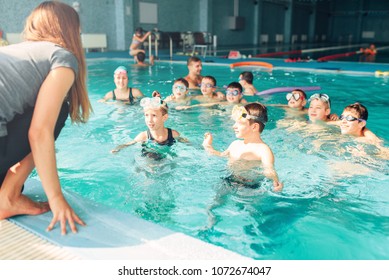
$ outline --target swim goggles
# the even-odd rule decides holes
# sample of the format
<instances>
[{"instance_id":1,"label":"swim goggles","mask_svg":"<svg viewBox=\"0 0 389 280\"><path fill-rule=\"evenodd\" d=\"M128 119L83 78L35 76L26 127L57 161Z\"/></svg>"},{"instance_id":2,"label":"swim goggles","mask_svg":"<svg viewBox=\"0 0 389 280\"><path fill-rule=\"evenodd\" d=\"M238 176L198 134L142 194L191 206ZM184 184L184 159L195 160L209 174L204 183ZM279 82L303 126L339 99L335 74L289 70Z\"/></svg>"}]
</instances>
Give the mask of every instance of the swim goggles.
<instances>
[{"instance_id":1,"label":"swim goggles","mask_svg":"<svg viewBox=\"0 0 389 280\"><path fill-rule=\"evenodd\" d=\"M208 88L214 88L214 86L212 84L208 83L202 83L198 86Z\"/></svg>"},{"instance_id":2,"label":"swim goggles","mask_svg":"<svg viewBox=\"0 0 389 280\"><path fill-rule=\"evenodd\" d=\"M257 121L263 124L264 126L265 120L260 116L254 116L249 114L244 106L236 105L235 105L232 110L231 118L235 121L243 120L242 119L242 118L250 120L250 119L253 120Z\"/></svg>"},{"instance_id":3,"label":"swim goggles","mask_svg":"<svg viewBox=\"0 0 389 280\"><path fill-rule=\"evenodd\" d=\"M162 106L168 107L166 103L159 97L154 97L150 98L148 97L144 97L140 102L140 106L144 107L142 108L147 108L158 109Z\"/></svg>"},{"instance_id":4,"label":"swim goggles","mask_svg":"<svg viewBox=\"0 0 389 280\"><path fill-rule=\"evenodd\" d=\"M173 85L173 92L179 92L184 93L187 89L187 87L183 85Z\"/></svg>"},{"instance_id":5,"label":"swim goggles","mask_svg":"<svg viewBox=\"0 0 389 280\"><path fill-rule=\"evenodd\" d=\"M301 98L303 97L298 93L287 93L286 97L287 101L289 101L293 98L296 102L297 101Z\"/></svg>"},{"instance_id":6,"label":"swim goggles","mask_svg":"<svg viewBox=\"0 0 389 280\"><path fill-rule=\"evenodd\" d=\"M226 90L226 95L238 96L240 93L240 91L238 90Z\"/></svg>"},{"instance_id":7,"label":"swim goggles","mask_svg":"<svg viewBox=\"0 0 389 280\"><path fill-rule=\"evenodd\" d=\"M310 102L315 99L318 99L322 101L327 103L330 108L331 106L330 99L328 95L326 94L318 93L313 94L309 99L309 103Z\"/></svg>"},{"instance_id":8,"label":"swim goggles","mask_svg":"<svg viewBox=\"0 0 389 280\"><path fill-rule=\"evenodd\" d=\"M366 120L358 118L356 118L350 115L344 116L345 115L340 115L339 118L341 120L345 119L346 121L350 122L358 120L360 122L366 122Z\"/></svg>"}]
</instances>

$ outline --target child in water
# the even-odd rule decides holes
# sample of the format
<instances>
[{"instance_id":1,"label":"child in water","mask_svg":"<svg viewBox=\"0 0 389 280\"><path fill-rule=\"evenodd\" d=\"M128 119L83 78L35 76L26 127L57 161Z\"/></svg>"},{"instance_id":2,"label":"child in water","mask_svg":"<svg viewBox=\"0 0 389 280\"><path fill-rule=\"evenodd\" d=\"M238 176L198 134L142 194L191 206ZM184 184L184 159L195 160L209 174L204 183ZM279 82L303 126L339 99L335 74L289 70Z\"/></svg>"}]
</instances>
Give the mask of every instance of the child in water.
<instances>
[{"instance_id":1,"label":"child in water","mask_svg":"<svg viewBox=\"0 0 389 280\"><path fill-rule=\"evenodd\" d=\"M185 110L190 108L199 107L212 107L216 105L224 105L224 106L240 104L247 104L247 102L243 97L243 89L239 82L232 82L227 86L226 93L226 100L214 100L208 103L204 103L191 105L183 106L179 106L175 109L180 110Z\"/></svg>"},{"instance_id":2,"label":"child in water","mask_svg":"<svg viewBox=\"0 0 389 280\"><path fill-rule=\"evenodd\" d=\"M175 130L165 127L165 123L168 118L168 109L167 104L158 97L154 97L150 98L146 97L141 100L140 105L143 107L144 111L145 122L149 130L139 133L135 138L135 139L127 143L118 146L110 152L114 153L118 152L122 149L129 146L140 142L144 143L148 141L163 146L169 146L173 145L180 134Z\"/></svg>"},{"instance_id":3,"label":"child in water","mask_svg":"<svg viewBox=\"0 0 389 280\"><path fill-rule=\"evenodd\" d=\"M367 142L379 143L383 141L377 137L373 132L366 127L368 116L368 111L366 107L358 102L356 102L345 107L342 113L339 118L340 120L340 127L342 135L351 135L369 141Z\"/></svg>"},{"instance_id":4,"label":"child in water","mask_svg":"<svg viewBox=\"0 0 389 280\"><path fill-rule=\"evenodd\" d=\"M165 102L171 103L173 102L179 104L187 104L190 102L191 98L188 94L189 90L189 84L187 80L183 78L179 78L174 81L172 89L172 94L164 99Z\"/></svg>"},{"instance_id":5,"label":"child in water","mask_svg":"<svg viewBox=\"0 0 389 280\"><path fill-rule=\"evenodd\" d=\"M233 126L234 131L237 138L241 138L243 140L236 140L231 143L227 150L220 152L216 150L212 147L213 138L211 133L207 132L204 136L203 146L205 150L214 155L229 157L229 162L232 167L237 162L246 161L244 165L248 168L254 167L249 163L256 163L260 162L262 165L264 175L273 181L273 186L275 191L281 191L284 185L279 181L278 176L274 168L274 156L272 151L268 145L261 140L261 134L268 119L266 107L259 103L250 103L243 106L236 105L232 112L232 117L235 122Z\"/></svg>"},{"instance_id":6,"label":"child in water","mask_svg":"<svg viewBox=\"0 0 389 280\"><path fill-rule=\"evenodd\" d=\"M239 83L242 85L243 89L243 94L253 96L259 91L254 87L253 82L254 77L252 72L248 71L243 71L245 72L240 73L239 78Z\"/></svg>"},{"instance_id":7,"label":"child in water","mask_svg":"<svg viewBox=\"0 0 389 280\"><path fill-rule=\"evenodd\" d=\"M329 97L327 94L317 93L312 95L309 99L310 104L309 107L308 112L309 120L313 123L319 123L328 122L332 120L336 120L338 119L337 115L333 114L331 116L331 102Z\"/></svg>"}]
</instances>

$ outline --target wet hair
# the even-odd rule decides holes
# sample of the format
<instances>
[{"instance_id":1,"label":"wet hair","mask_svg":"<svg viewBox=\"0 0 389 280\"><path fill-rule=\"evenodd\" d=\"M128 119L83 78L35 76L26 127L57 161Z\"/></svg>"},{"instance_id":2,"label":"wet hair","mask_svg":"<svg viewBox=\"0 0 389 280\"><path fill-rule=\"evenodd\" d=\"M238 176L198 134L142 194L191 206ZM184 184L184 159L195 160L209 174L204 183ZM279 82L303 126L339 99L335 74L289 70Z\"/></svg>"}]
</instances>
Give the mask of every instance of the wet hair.
<instances>
[{"instance_id":1,"label":"wet hair","mask_svg":"<svg viewBox=\"0 0 389 280\"><path fill-rule=\"evenodd\" d=\"M135 33L143 33L143 28L142 27L138 27L135 29Z\"/></svg>"},{"instance_id":2,"label":"wet hair","mask_svg":"<svg viewBox=\"0 0 389 280\"><path fill-rule=\"evenodd\" d=\"M258 120L253 119L249 119L250 124L254 123L258 123L259 125L259 131L260 133L264 130L265 126L265 124L268 120L267 107L262 104L258 102L253 102L255 103L251 103L247 104L244 106L248 113L252 116L258 117Z\"/></svg>"},{"instance_id":3,"label":"wet hair","mask_svg":"<svg viewBox=\"0 0 389 280\"><path fill-rule=\"evenodd\" d=\"M86 122L92 110L86 87L86 67L85 58L80 35L80 21L78 13L70 6L64 3L57 1L45 1L36 7L27 18L24 29L23 34L24 39L30 41L48 41L57 44L71 52L76 57L78 64L78 73L76 73L75 80L69 91L67 99L69 103L69 114L72 121L77 123Z\"/></svg>"},{"instance_id":4,"label":"wet hair","mask_svg":"<svg viewBox=\"0 0 389 280\"><path fill-rule=\"evenodd\" d=\"M252 84L253 82L254 76L253 78L253 73L249 71L245 71L240 74L242 80L246 81L247 83Z\"/></svg>"},{"instance_id":5,"label":"wet hair","mask_svg":"<svg viewBox=\"0 0 389 280\"><path fill-rule=\"evenodd\" d=\"M212 81L214 86L216 86L216 79L212 76L203 76L202 80L203 79L210 79Z\"/></svg>"},{"instance_id":6,"label":"wet hair","mask_svg":"<svg viewBox=\"0 0 389 280\"><path fill-rule=\"evenodd\" d=\"M241 84L238 82L231 82L227 87L227 89L232 88L238 88L241 94L243 92L243 88Z\"/></svg>"},{"instance_id":7,"label":"wet hair","mask_svg":"<svg viewBox=\"0 0 389 280\"><path fill-rule=\"evenodd\" d=\"M189 82L185 79L183 78L179 78L175 80L174 83L175 85L175 83L180 82L184 84L188 89L189 87Z\"/></svg>"},{"instance_id":8,"label":"wet hair","mask_svg":"<svg viewBox=\"0 0 389 280\"><path fill-rule=\"evenodd\" d=\"M187 66L188 66L193 62L201 62L201 59L195 56L192 56L188 58L187 62Z\"/></svg>"},{"instance_id":9,"label":"wet hair","mask_svg":"<svg viewBox=\"0 0 389 280\"><path fill-rule=\"evenodd\" d=\"M146 57L145 53L141 52L138 52L136 55L138 61L140 62L144 62Z\"/></svg>"},{"instance_id":10,"label":"wet hair","mask_svg":"<svg viewBox=\"0 0 389 280\"><path fill-rule=\"evenodd\" d=\"M305 100L307 100L307 96L305 92L301 89L295 89L292 91L296 91L300 93L301 93Z\"/></svg>"},{"instance_id":11,"label":"wet hair","mask_svg":"<svg viewBox=\"0 0 389 280\"><path fill-rule=\"evenodd\" d=\"M160 108L160 109L162 113L162 115L164 115L168 114L168 107L165 101L164 100Z\"/></svg>"},{"instance_id":12,"label":"wet hair","mask_svg":"<svg viewBox=\"0 0 389 280\"><path fill-rule=\"evenodd\" d=\"M366 107L358 102L349 105L344 108L344 110L348 110L349 111L354 110L356 112L358 116L357 117L366 121L367 121L368 117L368 111Z\"/></svg>"}]
</instances>

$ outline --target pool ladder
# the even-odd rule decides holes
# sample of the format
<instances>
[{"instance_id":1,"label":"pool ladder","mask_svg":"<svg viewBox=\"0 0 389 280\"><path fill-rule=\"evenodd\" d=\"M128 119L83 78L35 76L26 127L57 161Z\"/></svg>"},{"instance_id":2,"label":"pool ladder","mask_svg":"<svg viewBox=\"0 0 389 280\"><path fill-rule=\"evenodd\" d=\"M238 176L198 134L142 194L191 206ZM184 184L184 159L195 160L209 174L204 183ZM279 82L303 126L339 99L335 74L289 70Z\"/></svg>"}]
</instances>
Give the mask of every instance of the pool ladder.
<instances>
[{"instance_id":1,"label":"pool ladder","mask_svg":"<svg viewBox=\"0 0 389 280\"><path fill-rule=\"evenodd\" d=\"M205 58L207 53L208 47L208 43L207 45L203 45L195 44L193 47L192 52L192 56L195 54L196 48L200 48L201 52L201 55ZM154 46L155 58L159 57L158 56L158 38L157 34L153 33L151 34L154 34ZM214 56L218 52L216 51L217 47L217 36L213 34L212 46L210 47L212 47L211 52L212 50ZM169 34L169 50L170 60L172 60L173 56L173 41L171 36ZM152 36L148 36L149 45L148 43L149 53L149 57L151 57L152 53Z\"/></svg>"}]
</instances>

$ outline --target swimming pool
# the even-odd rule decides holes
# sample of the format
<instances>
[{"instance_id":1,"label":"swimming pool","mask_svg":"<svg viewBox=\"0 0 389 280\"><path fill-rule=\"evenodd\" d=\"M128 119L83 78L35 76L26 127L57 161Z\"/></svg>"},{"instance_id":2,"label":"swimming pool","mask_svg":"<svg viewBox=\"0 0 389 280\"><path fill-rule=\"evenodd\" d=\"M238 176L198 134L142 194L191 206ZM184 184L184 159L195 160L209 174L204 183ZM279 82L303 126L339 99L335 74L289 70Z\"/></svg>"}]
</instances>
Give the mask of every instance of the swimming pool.
<instances>
[{"instance_id":1,"label":"swimming pool","mask_svg":"<svg viewBox=\"0 0 389 280\"><path fill-rule=\"evenodd\" d=\"M276 168L284 185L283 193L271 193L271 182L262 179L257 188L247 188L226 179L229 175L225 159L209 156L201 146L204 132L211 131L214 135L214 147L222 151L235 139L228 108L199 109L184 111L170 110L167 126L175 129L190 140L189 144L177 143L165 159L158 161L142 157L140 145L131 146L114 155L109 152L116 146L132 139L145 128L141 107L116 104L103 104L96 101L113 88L113 71L119 65L129 65L130 85L140 88L147 97L156 89L165 96L170 92L173 80L187 74L186 64L159 63L151 68L131 68L129 60L109 59L88 59L89 78L88 85L94 113L88 124L81 126L66 125L56 144L60 178L63 187L93 201L134 215L256 259L389 259L389 191L388 161L374 156L354 156L345 148L357 146L352 140L340 141L339 137L327 139L319 149L312 144L317 138L339 133L335 128L309 136L297 130L281 128L276 122L286 115L282 109L269 106L269 122L262 137L272 148L276 158ZM274 70L270 72L255 71L255 86L260 90L285 86L321 86L323 91L332 97L332 111L340 115L343 107L359 100L369 108L368 127L387 143L389 139L389 90L388 79L356 75L328 74L313 72L287 72ZM241 69L232 70L227 66L204 65L203 73L215 76L220 86L237 79ZM286 103L284 93L267 96L250 98L268 104ZM374 154L376 150L372 147L370 153Z\"/></svg>"}]
</instances>

